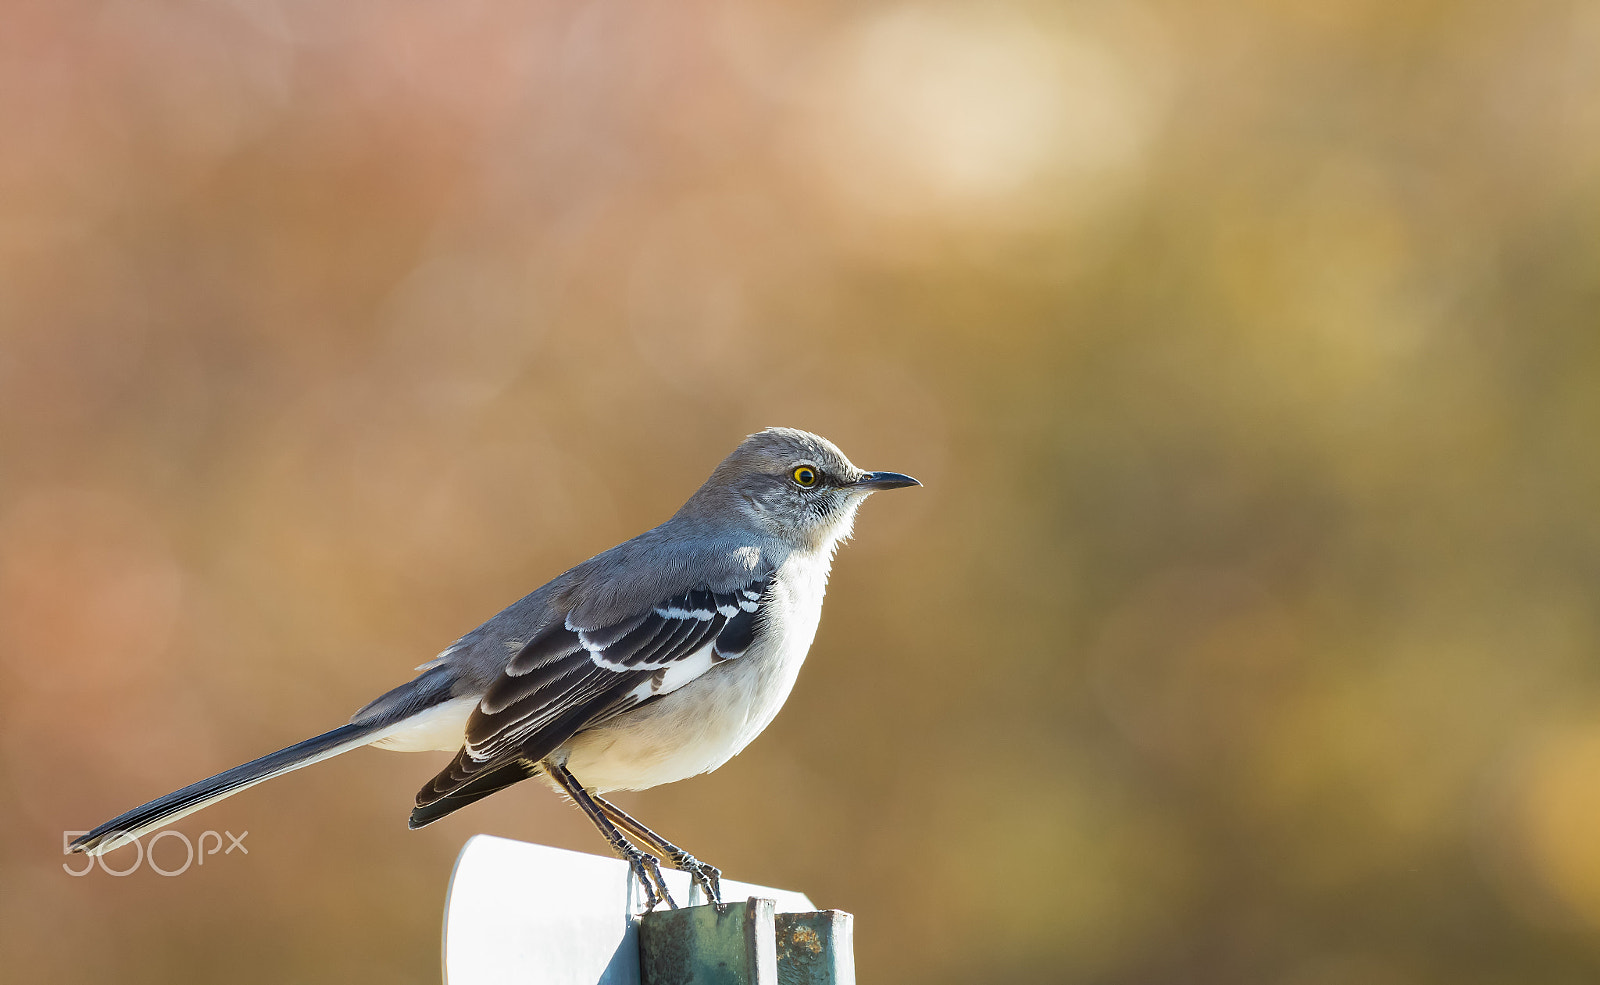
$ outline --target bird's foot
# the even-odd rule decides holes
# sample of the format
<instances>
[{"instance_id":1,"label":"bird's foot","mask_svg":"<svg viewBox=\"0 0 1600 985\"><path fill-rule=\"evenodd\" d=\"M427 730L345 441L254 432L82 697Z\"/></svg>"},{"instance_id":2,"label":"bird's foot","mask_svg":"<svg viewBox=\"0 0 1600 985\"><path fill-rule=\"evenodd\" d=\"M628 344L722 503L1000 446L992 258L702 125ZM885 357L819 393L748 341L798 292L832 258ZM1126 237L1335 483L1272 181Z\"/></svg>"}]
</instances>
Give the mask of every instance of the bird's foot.
<instances>
[{"instance_id":1,"label":"bird's foot","mask_svg":"<svg viewBox=\"0 0 1600 985\"><path fill-rule=\"evenodd\" d=\"M626 853L626 859L644 891L646 898L645 911L649 912L663 901L672 909L678 908L667 887L660 866L659 859L636 848L630 846L631 850Z\"/></svg>"},{"instance_id":2,"label":"bird's foot","mask_svg":"<svg viewBox=\"0 0 1600 985\"><path fill-rule=\"evenodd\" d=\"M720 869L700 861L686 852L680 851L670 857L671 864L676 868L689 874L693 882L701 887L709 902L721 910L723 906L720 890Z\"/></svg>"},{"instance_id":3,"label":"bird's foot","mask_svg":"<svg viewBox=\"0 0 1600 985\"><path fill-rule=\"evenodd\" d=\"M713 866L707 865L702 863L690 873L693 880L699 883L710 901L720 913L725 907L720 893L720 870Z\"/></svg>"}]
</instances>

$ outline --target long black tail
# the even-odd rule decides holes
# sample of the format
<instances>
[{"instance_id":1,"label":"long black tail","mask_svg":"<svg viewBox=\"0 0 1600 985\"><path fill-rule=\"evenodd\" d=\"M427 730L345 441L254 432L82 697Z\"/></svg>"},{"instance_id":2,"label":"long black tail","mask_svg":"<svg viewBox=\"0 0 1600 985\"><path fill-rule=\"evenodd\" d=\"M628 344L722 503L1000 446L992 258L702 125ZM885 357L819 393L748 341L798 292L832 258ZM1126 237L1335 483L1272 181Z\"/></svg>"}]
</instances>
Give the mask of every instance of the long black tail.
<instances>
[{"instance_id":1,"label":"long black tail","mask_svg":"<svg viewBox=\"0 0 1600 985\"><path fill-rule=\"evenodd\" d=\"M197 782L122 814L74 840L70 851L99 855L126 844L147 833L259 783L371 743L389 729L389 723L365 722L343 726Z\"/></svg>"}]
</instances>

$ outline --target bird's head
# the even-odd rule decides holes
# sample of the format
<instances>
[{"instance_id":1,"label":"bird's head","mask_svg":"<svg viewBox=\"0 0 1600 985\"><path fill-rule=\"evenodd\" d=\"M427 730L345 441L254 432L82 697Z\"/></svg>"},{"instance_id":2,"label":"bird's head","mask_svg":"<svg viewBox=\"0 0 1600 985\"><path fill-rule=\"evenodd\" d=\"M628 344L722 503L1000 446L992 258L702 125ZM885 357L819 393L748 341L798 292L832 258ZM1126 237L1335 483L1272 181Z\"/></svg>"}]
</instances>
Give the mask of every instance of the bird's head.
<instances>
[{"instance_id":1,"label":"bird's head","mask_svg":"<svg viewBox=\"0 0 1600 985\"><path fill-rule=\"evenodd\" d=\"M858 505L874 491L920 485L917 480L896 472L871 472L856 467L832 442L815 434L790 428L769 428L746 438L719 466L684 510L736 509L756 528L806 549L829 548L849 535Z\"/></svg>"}]
</instances>

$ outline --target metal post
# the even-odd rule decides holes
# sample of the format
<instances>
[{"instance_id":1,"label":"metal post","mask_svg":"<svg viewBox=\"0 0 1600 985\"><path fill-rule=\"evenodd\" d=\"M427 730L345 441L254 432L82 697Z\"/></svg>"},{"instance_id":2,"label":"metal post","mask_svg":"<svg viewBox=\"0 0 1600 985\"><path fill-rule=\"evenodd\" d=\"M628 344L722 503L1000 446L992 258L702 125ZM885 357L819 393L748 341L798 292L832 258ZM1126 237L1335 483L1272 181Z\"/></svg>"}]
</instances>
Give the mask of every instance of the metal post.
<instances>
[{"instance_id":1,"label":"metal post","mask_svg":"<svg viewBox=\"0 0 1600 985\"><path fill-rule=\"evenodd\" d=\"M851 915L841 911L812 911L776 914L774 901L752 897L744 903L728 904L721 912L709 905L670 910L660 909L642 916L639 927L641 985L855 985Z\"/></svg>"},{"instance_id":2,"label":"metal post","mask_svg":"<svg viewBox=\"0 0 1600 985\"><path fill-rule=\"evenodd\" d=\"M721 885L726 898L739 900L718 913L712 906L660 907L640 917L644 895L628 865L622 861L480 835L469 840L458 859L446 905L443 956L448 985L497 985L517 981L536 981L542 985L854 985L850 914L818 910L804 894L724 878ZM703 898L684 873L670 869L664 873L675 899L693 903Z\"/></svg>"},{"instance_id":3,"label":"metal post","mask_svg":"<svg viewBox=\"0 0 1600 985\"><path fill-rule=\"evenodd\" d=\"M778 985L774 900L751 898L743 903L729 904L720 909L711 905L652 911L644 915L639 924L640 972L643 985Z\"/></svg>"}]
</instances>

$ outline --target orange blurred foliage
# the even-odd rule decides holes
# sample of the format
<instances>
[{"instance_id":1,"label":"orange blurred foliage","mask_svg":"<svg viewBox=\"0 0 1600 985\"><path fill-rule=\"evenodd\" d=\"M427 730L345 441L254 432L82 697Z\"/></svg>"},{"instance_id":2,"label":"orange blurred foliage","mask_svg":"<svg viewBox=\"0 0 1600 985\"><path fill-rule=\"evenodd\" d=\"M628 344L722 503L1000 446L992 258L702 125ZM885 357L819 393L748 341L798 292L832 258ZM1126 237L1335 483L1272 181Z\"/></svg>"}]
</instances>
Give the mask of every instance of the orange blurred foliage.
<instances>
[{"instance_id":1,"label":"orange blurred foliage","mask_svg":"<svg viewBox=\"0 0 1600 985\"><path fill-rule=\"evenodd\" d=\"M0 909L0 955L19 982L435 980L440 909L453 852L476 830L602 852L584 819L541 790L512 790L417 834L404 830L409 799L437 762L367 750L249 792L179 826L250 831L251 850L174 878L64 875L57 840L130 805L335 724L476 623L560 570L666 517L743 434L776 423L827 433L861 464L917 474L927 488L865 508L796 694L767 735L717 774L632 797L651 823L737 878L788 886L855 913L864 982L1576 982L1600 976L1600 683L1595 588L1600 558L1600 15L1574 3L853 4L379 3L16 0L0 33Z\"/></svg>"}]
</instances>

